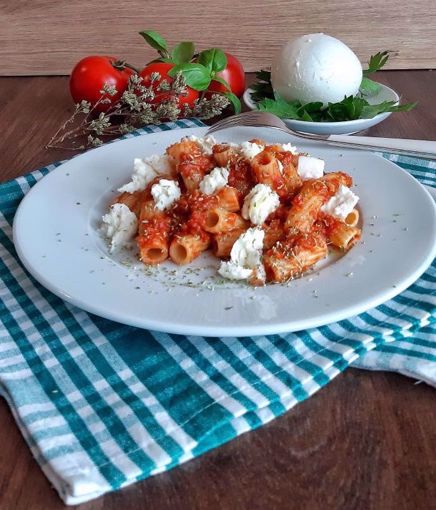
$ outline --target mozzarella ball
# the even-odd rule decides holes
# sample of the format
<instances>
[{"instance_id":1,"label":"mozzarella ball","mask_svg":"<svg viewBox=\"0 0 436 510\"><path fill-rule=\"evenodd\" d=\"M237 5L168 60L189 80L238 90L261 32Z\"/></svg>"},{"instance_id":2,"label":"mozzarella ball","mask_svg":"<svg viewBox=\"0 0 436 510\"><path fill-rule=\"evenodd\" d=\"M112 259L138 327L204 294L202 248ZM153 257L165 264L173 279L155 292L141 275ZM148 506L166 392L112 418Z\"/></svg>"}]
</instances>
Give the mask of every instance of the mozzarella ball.
<instances>
[{"instance_id":1,"label":"mozzarella ball","mask_svg":"<svg viewBox=\"0 0 436 510\"><path fill-rule=\"evenodd\" d=\"M309 102L320 101L325 105L329 102L340 102L344 97L357 94L362 80L362 67L357 57L351 49L336 38L324 34L323 33L305 35L287 43L277 54L272 64L271 75L273 89L279 96L288 101L299 100L304 104Z\"/></svg>"}]
</instances>

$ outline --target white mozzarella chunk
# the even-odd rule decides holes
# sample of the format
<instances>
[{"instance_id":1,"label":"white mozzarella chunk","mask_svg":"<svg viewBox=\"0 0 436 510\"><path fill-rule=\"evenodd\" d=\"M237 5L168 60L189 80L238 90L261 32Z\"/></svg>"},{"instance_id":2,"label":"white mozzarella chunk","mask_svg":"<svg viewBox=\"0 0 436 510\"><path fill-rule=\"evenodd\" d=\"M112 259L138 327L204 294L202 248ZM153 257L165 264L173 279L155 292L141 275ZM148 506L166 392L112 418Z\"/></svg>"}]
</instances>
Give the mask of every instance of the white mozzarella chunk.
<instances>
[{"instance_id":1,"label":"white mozzarella chunk","mask_svg":"<svg viewBox=\"0 0 436 510\"><path fill-rule=\"evenodd\" d=\"M246 159L250 160L252 159L258 154L264 150L264 146L255 143L247 142L249 141L241 143L240 146L240 150L242 154Z\"/></svg>"},{"instance_id":2,"label":"white mozzarella chunk","mask_svg":"<svg viewBox=\"0 0 436 510\"><path fill-rule=\"evenodd\" d=\"M199 187L201 192L207 195L211 195L227 185L229 174L229 170L225 168L221 167L215 167L210 173L206 175L200 183Z\"/></svg>"},{"instance_id":3,"label":"white mozzarella chunk","mask_svg":"<svg viewBox=\"0 0 436 510\"><path fill-rule=\"evenodd\" d=\"M218 270L219 274L225 278L233 280L244 280L249 278L253 274L253 269L249 268L245 268L231 261L227 262L222 261L220 267Z\"/></svg>"},{"instance_id":4,"label":"white mozzarella chunk","mask_svg":"<svg viewBox=\"0 0 436 510\"><path fill-rule=\"evenodd\" d=\"M283 151L291 152L293 154L299 154L298 151L297 147L293 146L291 143L287 143L281 145Z\"/></svg>"},{"instance_id":5,"label":"white mozzarella chunk","mask_svg":"<svg viewBox=\"0 0 436 510\"><path fill-rule=\"evenodd\" d=\"M102 217L101 233L110 240L110 251L114 252L123 247L128 245L136 233L137 229L137 217L125 204L119 203L111 205L109 212Z\"/></svg>"},{"instance_id":6,"label":"white mozzarella chunk","mask_svg":"<svg viewBox=\"0 0 436 510\"><path fill-rule=\"evenodd\" d=\"M341 184L336 194L328 200L328 202L321 207L321 211L325 213L336 217L344 221L350 212L353 210L359 199L359 197L351 191L351 189Z\"/></svg>"},{"instance_id":7,"label":"white mozzarella chunk","mask_svg":"<svg viewBox=\"0 0 436 510\"><path fill-rule=\"evenodd\" d=\"M145 159L135 158L134 161L134 165L132 178L131 182L127 183L117 190L119 191L132 193L136 191L144 190L151 181L159 175L166 175L171 174L172 171L169 159L167 155L153 155Z\"/></svg>"},{"instance_id":8,"label":"white mozzarella chunk","mask_svg":"<svg viewBox=\"0 0 436 510\"><path fill-rule=\"evenodd\" d=\"M151 193L155 202L155 208L161 211L168 209L173 203L179 199L181 195L181 191L179 186L177 182L173 180L161 179L158 183L154 184L151 188Z\"/></svg>"},{"instance_id":9,"label":"white mozzarella chunk","mask_svg":"<svg viewBox=\"0 0 436 510\"><path fill-rule=\"evenodd\" d=\"M157 174L153 168L148 162L144 160L139 158L134 158L134 170L131 182L128 183L119 188L118 191L123 192L127 192L132 193L145 189L148 184L155 178Z\"/></svg>"},{"instance_id":10,"label":"white mozzarella chunk","mask_svg":"<svg viewBox=\"0 0 436 510\"><path fill-rule=\"evenodd\" d=\"M260 227L254 227L249 229L237 239L232 248L229 262L222 262L218 271L223 277L237 280L246 279L253 275L254 269L262 275L263 267L261 263L261 259L264 237L265 233Z\"/></svg>"},{"instance_id":11,"label":"white mozzarella chunk","mask_svg":"<svg viewBox=\"0 0 436 510\"><path fill-rule=\"evenodd\" d=\"M325 164L324 160L317 158L309 156L300 155L298 159L297 173L304 180L310 179L319 178L323 176Z\"/></svg>"},{"instance_id":12,"label":"white mozzarella chunk","mask_svg":"<svg viewBox=\"0 0 436 510\"><path fill-rule=\"evenodd\" d=\"M242 210L242 214L243 218L249 220L256 225L261 225L271 213L275 211L280 204L279 197L276 192L271 189L267 184L257 184L245 198Z\"/></svg>"},{"instance_id":13,"label":"white mozzarella chunk","mask_svg":"<svg viewBox=\"0 0 436 510\"><path fill-rule=\"evenodd\" d=\"M210 155L212 154L212 150L213 146L217 144L217 142L214 138L213 136L207 136L203 138L199 138L194 135L189 135L191 136L186 137L187 140L192 141L197 143L205 154Z\"/></svg>"}]
</instances>

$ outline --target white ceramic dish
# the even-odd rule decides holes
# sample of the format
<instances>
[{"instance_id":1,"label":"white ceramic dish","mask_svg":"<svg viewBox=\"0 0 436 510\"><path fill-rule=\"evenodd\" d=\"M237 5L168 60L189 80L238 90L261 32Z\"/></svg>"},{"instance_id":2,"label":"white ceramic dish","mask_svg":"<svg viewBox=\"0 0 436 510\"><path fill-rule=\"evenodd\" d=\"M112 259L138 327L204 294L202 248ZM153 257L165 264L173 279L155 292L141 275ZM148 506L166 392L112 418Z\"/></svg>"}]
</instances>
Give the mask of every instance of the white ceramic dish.
<instances>
[{"instance_id":1,"label":"white ceramic dish","mask_svg":"<svg viewBox=\"0 0 436 510\"><path fill-rule=\"evenodd\" d=\"M214 279L218 262L206 254L196 261L193 267L178 267L169 262L156 269L148 270L141 264L132 265L128 254L110 255L98 229L100 220L117 188L130 179L133 158L163 152L168 145L187 135L204 136L205 127L163 132L127 139L87 152L58 167L32 188L19 207L14 222L14 240L18 255L30 273L46 287L65 300L100 316L131 325L174 333L213 336L258 335L300 330L333 322L367 310L398 294L419 277L434 257L436 245L436 213L432 197L415 179L395 165L373 154L334 149L313 142L305 143L267 129L242 128L219 132L218 139L239 142L253 138L279 142L292 142L304 150L325 159L327 171L343 169L353 176L359 196L363 227L362 241L343 257L329 257L316 271L286 285L269 285L260 289L232 283L220 285Z\"/></svg>"},{"instance_id":2,"label":"white ceramic dish","mask_svg":"<svg viewBox=\"0 0 436 510\"><path fill-rule=\"evenodd\" d=\"M334 134L350 134L365 130L385 120L392 113L382 113L370 119L360 119L351 121L335 122L311 122L288 119L282 119L291 129L307 133L327 135ZM398 94L390 88L380 83L381 88L379 92L373 96L366 98L370 104L376 104L385 101L393 101L398 102L399 98ZM243 99L248 108L252 110L256 110L256 103L252 100L251 95L252 89L249 88L244 92Z\"/></svg>"}]
</instances>

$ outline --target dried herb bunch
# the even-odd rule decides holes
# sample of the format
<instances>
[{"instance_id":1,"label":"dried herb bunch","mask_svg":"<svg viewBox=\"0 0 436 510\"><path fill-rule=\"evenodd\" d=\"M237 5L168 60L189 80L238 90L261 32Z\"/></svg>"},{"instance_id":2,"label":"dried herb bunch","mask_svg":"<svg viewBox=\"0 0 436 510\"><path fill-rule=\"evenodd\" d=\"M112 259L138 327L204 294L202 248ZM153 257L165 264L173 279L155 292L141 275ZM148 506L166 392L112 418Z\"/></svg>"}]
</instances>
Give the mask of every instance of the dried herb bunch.
<instances>
[{"instance_id":1,"label":"dried herb bunch","mask_svg":"<svg viewBox=\"0 0 436 510\"><path fill-rule=\"evenodd\" d=\"M47 144L47 148L80 150L101 145L105 142L107 137L113 137L128 133L147 124L156 124L166 121L174 121L181 118L194 117L202 119L208 119L219 115L232 102L224 95L218 93L206 96L204 91L191 107L186 104L179 106L179 99L187 94L187 86L182 73L177 73L171 83L164 79L157 72L152 74L150 83L146 86L141 76L134 74L130 75L127 87L117 102L111 100L118 92L115 87L105 84L100 92L101 96L95 104L83 100L75 105L75 110L69 119L60 127ZM103 105L107 105L102 112L98 113Z\"/></svg>"}]
</instances>

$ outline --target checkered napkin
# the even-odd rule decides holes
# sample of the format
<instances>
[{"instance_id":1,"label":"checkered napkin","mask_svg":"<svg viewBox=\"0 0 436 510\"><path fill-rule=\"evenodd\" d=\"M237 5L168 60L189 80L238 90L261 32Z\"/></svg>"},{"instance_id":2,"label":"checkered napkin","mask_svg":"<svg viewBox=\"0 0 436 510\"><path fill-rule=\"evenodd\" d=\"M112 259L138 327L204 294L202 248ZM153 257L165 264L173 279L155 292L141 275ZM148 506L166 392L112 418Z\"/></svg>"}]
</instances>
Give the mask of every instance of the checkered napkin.
<instances>
[{"instance_id":1,"label":"checkered napkin","mask_svg":"<svg viewBox=\"0 0 436 510\"><path fill-rule=\"evenodd\" d=\"M61 300L36 282L21 266L12 244L12 223L17 206L30 187L58 165L52 165L0 186L1 311L0 318L0 391L9 404L19 427L40 466L67 504L80 503L176 466L272 420L316 392L351 364L369 369L397 371L436 385L435 296L436 266L431 267L417 282L399 296L361 315L327 326L288 334L242 338L208 338L173 335L138 329L93 316ZM436 187L436 165L398 157L395 161L425 184ZM201 125L191 120L138 131L135 135L154 131Z\"/></svg>"}]
</instances>

